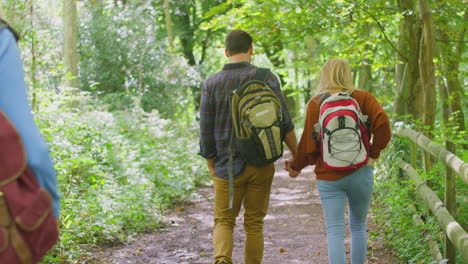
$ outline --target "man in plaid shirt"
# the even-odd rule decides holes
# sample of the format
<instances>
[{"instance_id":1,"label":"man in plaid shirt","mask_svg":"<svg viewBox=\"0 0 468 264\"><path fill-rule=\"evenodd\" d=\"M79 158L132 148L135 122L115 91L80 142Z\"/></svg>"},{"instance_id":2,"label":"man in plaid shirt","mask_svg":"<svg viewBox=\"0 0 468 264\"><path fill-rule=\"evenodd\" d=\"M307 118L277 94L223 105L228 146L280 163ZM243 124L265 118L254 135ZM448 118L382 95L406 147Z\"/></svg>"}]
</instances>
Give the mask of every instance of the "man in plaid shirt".
<instances>
[{"instance_id":1,"label":"man in plaid shirt","mask_svg":"<svg viewBox=\"0 0 468 264\"><path fill-rule=\"evenodd\" d=\"M234 156L233 164L234 174L234 192L233 211L229 211L229 194L228 171L229 148L232 126L232 121L230 109L230 97L232 92L245 82L254 78L257 67L250 64L253 49L252 38L247 32L240 30L233 30L226 38L226 46L225 53L230 62L224 65L223 69L205 81L202 93L200 109L200 155L206 159L208 168L214 180L215 197L214 202L214 230L213 239L214 249L213 253L215 264L231 264L233 247L233 229L242 204L245 210L244 219L245 235L245 264L262 264L264 243L263 236L263 220L267 213L272 182L275 169L273 163L263 167L256 167L245 162L237 152ZM266 82L273 90L282 103L285 137L285 141L294 157L296 152L297 142L294 130L294 126L289 115L279 81L277 76L270 71L267 76Z\"/></svg>"}]
</instances>

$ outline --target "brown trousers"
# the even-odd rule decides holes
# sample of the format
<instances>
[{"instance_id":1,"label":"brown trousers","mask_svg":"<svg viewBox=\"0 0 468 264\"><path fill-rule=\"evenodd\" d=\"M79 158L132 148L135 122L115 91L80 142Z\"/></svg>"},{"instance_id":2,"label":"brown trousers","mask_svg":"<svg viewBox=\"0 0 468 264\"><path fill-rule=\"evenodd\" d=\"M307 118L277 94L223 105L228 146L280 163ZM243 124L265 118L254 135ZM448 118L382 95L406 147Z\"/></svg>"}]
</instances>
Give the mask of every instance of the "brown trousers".
<instances>
[{"instance_id":1,"label":"brown trousers","mask_svg":"<svg viewBox=\"0 0 468 264\"><path fill-rule=\"evenodd\" d=\"M268 209L271 187L275 169L273 163L264 167L260 168L248 165L242 175L234 181L234 191L233 212L231 213L229 209L229 181L214 177L215 200L214 203L214 230L213 239L214 249L213 253L215 263L219 263L224 262L232 264L233 240L233 230L242 204L245 210L244 217L245 240L244 257L244 264L262 264L264 246L263 227L263 220L267 213Z\"/></svg>"}]
</instances>

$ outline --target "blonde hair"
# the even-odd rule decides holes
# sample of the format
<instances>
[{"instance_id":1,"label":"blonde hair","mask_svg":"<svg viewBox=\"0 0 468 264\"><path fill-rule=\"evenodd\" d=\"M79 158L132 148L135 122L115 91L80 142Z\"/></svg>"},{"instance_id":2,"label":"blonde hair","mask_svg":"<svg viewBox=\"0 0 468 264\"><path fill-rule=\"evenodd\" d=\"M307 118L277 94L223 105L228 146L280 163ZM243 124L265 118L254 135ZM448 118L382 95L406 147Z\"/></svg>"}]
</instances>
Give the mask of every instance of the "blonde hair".
<instances>
[{"instance_id":1,"label":"blonde hair","mask_svg":"<svg viewBox=\"0 0 468 264\"><path fill-rule=\"evenodd\" d=\"M319 93L327 92L336 90L351 93L356 89L353 84L352 76L351 72L351 68L348 62L343 59L336 58L334 59L330 59L324 64L320 73L318 88Z\"/></svg>"}]
</instances>

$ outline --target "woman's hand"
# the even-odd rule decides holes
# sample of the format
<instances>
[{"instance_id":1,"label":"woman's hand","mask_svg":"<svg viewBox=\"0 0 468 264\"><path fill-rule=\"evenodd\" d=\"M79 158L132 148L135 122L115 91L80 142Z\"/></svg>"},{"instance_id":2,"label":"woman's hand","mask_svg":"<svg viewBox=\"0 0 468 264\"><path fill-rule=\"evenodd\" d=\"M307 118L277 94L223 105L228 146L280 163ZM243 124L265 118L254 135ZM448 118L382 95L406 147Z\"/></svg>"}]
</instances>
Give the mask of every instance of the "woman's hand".
<instances>
[{"instance_id":1,"label":"woman's hand","mask_svg":"<svg viewBox=\"0 0 468 264\"><path fill-rule=\"evenodd\" d=\"M375 159L369 157L367 162L366 165L369 166L373 167L375 162Z\"/></svg>"},{"instance_id":2,"label":"woman's hand","mask_svg":"<svg viewBox=\"0 0 468 264\"><path fill-rule=\"evenodd\" d=\"M285 163L285 168L283 168L287 171L288 171L290 177L292 178L296 178L301 172L300 170L298 171L295 170L291 168L291 164L293 160L286 160Z\"/></svg>"}]
</instances>

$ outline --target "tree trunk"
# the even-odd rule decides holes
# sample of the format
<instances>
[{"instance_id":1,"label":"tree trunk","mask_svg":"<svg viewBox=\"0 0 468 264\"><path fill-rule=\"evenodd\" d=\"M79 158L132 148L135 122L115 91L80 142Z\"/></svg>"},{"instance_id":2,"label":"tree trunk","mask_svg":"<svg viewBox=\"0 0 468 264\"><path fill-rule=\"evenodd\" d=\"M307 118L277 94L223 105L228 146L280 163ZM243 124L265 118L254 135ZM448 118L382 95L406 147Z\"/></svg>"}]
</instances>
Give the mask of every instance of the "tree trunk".
<instances>
[{"instance_id":1,"label":"tree trunk","mask_svg":"<svg viewBox=\"0 0 468 264\"><path fill-rule=\"evenodd\" d=\"M459 76L460 72L459 67L465 45L464 38L466 31L466 24L457 37L458 41L455 47L451 46L449 37L446 31L442 30L438 30L438 37L442 42L440 55L442 67L442 71L447 83L448 97L449 115L453 115L459 131L465 131L465 122L462 99L464 94L464 90L459 80ZM468 21L468 9L465 9L464 21ZM442 19L442 23L448 23L447 19ZM443 1L438 1L440 5L446 3Z\"/></svg>"},{"instance_id":2,"label":"tree trunk","mask_svg":"<svg viewBox=\"0 0 468 264\"><path fill-rule=\"evenodd\" d=\"M448 101L449 99L449 95L447 87L442 77L438 76L436 79L438 85L439 97L438 97L440 101L439 104L441 109L443 122L443 127L448 128L450 113L450 109Z\"/></svg>"},{"instance_id":3,"label":"tree trunk","mask_svg":"<svg viewBox=\"0 0 468 264\"><path fill-rule=\"evenodd\" d=\"M78 45L77 44L78 38L77 15L76 0L64 0L63 5L64 32L63 56L64 58L64 67L66 74L64 82L65 86L78 88L78 49L77 51Z\"/></svg>"},{"instance_id":4,"label":"tree trunk","mask_svg":"<svg viewBox=\"0 0 468 264\"><path fill-rule=\"evenodd\" d=\"M445 178L444 202L448 212L452 215L456 216L456 176L451 168L446 167ZM447 236L445 238L445 258L449 260L447 263L450 264L455 264L456 252L455 248L453 244ZM456 148L454 144L450 141L446 141L445 147L449 151L455 154L456 152Z\"/></svg>"},{"instance_id":5,"label":"tree trunk","mask_svg":"<svg viewBox=\"0 0 468 264\"><path fill-rule=\"evenodd\" d=\"M405 58L398 57L399 60L406 63L406 65L399 65L398 70L397 68L398 83L395 102L395 112L399 115L403 115L407 114L412 115L413 119L418 120L422 119L423 100L422 93L422 89L420 81L419 60L419 43L421 35L421 31L419 21L415 13L415 5L414 0L400 0L400 4L401 12L405 15L403 24L400 28L400 37L399 44L400 50Z\"/></svg>"},{"instance_id":6,"label":"tree trunk","mask_svg":"<svg viewBox=\"0 0 468 264\"><path fill-rule=\"evenodd\" d=\"M31 98L31 106L34 111L37 107L37 95L36 97L37 81L36 75L37 67L37 58L36 45L37 43L35 25L36 25L35 12L35 4L32 0L30 4L31 26L31 78L30 92ZM0 4L1 6L1 2L0 0Z\"/></svg>"},{"instance_id":7,"label":"tree trunk","mask_svg":"<svg viewBox=\"0 0 468 264\"><path fill-rule=\"evenodd\" d=\"M283 44L280 38L275 38L279 40L274 43L271 47L264 44L263 47L268 58L272 64L275 68L279 68L284 67L285 63L284 59L282 59L279 55L283 49ZM283 90L283 94L285 98L287 108L290 115L291 119L293 119L298 115L297 111L294 96L290 95L294 92L290 90ZM285 78L284 74L278 73L279 80L282 88L284 88L286 84Z\"/></svg>"},{"instance_id":8,"label":"tree trunk","mask_svg":"<svg viewBox=\"0 0 468 264\"><path fill-rule=\"evenodd\" d=\"M315 76L313 76L310 67L307 67L306 70L307 88L308 93L306 93L304 97L305 101L304 100L305 105L316 93L316 89L317 87L316 83L317 81ZM312 36L307 36L305 40L308 57L308 65L314 65L319 62L317 62L316 56L314 56L317 44L316 43L316 42Z\"/></svg>"},{"instance_id":9,"label":"tree trunk","mask_svg":"<svg viewBox=\"0 0 468 264\"><path fill-rule=\"evenodd\" d=\"M434 65L433 61L434 55L434 29L433 25L432 12L427 1L428 0L418 0L419 10L423 28L423 33L420 44L421 45L419 58L421 82L424 93L423 125L429 127L429 130L432 131L435 119L435 84Z\"/></svg>"},{"instance_id":10,"label":"tree trunk","mask_svg":"<svg viewBox=\"0 0 468 264\"><path fill-rule=\"evenodd\" d=\"M369 59L363 59L364 65L361 65L359 69L359 78L358 89L365 90L366 90L372 93L373 92L372 85L372 77L370 61Z\"/></svg>"},{"instance_id":11,"label":"tree trunk","mask_svg":"<svg viewBox=\"0 0 468 264\"><path fill-rule=\"evenodd\" d=\"M171 0L164 0L164 9L166 26L167 36L168 37L169 51L171 54L173 51L173 45L174 37L172 24L171 13L170 5L169 1Z\"/></svg>"},{"instance_id":12,"label":"tree trunk","mask_svg":"<svg viewBox=\"0 0 468 264\"><path fill-rule=\"evenodd\" d=\"M360 66L359 69L358 89L365 90L366 90L372 93L372 77L371 66L372 62L369 58L365 57L362 61L363 65ZM369 38L372 28L371 24L367 22L363 25L364 32L363 34L365 38ZM370 45L366 45L365 48L366 52L372 53L371 47Z\"/></svg>"},{"instance_id":13,"label":"tree trunk","mask_svg":"<svg viewBox=\"0 0 468 264\"><path fill-rule=\"evenodd\" d=\"M179 34L179 38L181 42L184 56L187 60L189 65L194 66L196 65L196 62L194 54L194 32L196 29L193 24L194 22L191 17L192 11L191 7L192 3L186 0L181 2L179 8L181 13L176 16L177 20L174 20L178 22L178 27L182 30ZM192 4L195 5L195 3Z\"/></svg>"}]
</instances>

